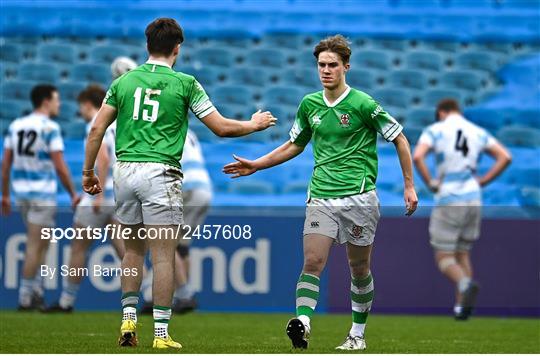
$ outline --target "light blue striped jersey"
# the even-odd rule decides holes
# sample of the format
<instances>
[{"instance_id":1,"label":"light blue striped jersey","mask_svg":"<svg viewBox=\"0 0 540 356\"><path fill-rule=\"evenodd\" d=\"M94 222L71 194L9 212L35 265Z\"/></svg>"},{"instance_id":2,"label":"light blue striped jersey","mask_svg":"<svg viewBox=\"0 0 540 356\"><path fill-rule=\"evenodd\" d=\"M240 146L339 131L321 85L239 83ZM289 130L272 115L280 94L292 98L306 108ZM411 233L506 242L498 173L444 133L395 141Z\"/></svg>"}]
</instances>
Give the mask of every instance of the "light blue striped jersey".
<instances>
[{"instance_id":1,"label":"light blue striped jersey","mask_svg":"<svg viewBox=\"0 0 540 356\"><path fill-rule=\"evenodd\" d=\"M497 142L487 131L465 119L461 114L451 114L444 120L431 125L426 128L419 139L418 143L425 144L432 148L436 156L437 176L441 183L439 190L435 196L435 200L438 205L445 205L476 200L481 200L481 189L475 177L478 160L485 149Z\"/></svg>"},{"instance_id":2,"label":"light blue striped jersey","mask_svg":"<svg viewBox=\"0 0 540 356\"><path fill-rule=\"evenodd\" d=\"M16 199L30 199L52 201L56 201L57 184L54 166L49 153L64 150L64 146L59 125L45 115L34 112L28 116L16 119L10 124L4 143L4 149L9 149L13 151L12 179L12 187Z\"/></svg>"},{"instance_id":3,"label":"light blue striped jersey","mask_svg":"<svg viewBox=\"0 0 540 356\"><path fill-rule=\"evenodd\" d=\"M205 167L204 159L199 141L194 131L188 130L187 133L183 152L181 161L180 161L184 177L182 188L185 191L196 189L200 189L211 190L212 188L210 178L208 172Z\"/></svg>"}]
</instances>

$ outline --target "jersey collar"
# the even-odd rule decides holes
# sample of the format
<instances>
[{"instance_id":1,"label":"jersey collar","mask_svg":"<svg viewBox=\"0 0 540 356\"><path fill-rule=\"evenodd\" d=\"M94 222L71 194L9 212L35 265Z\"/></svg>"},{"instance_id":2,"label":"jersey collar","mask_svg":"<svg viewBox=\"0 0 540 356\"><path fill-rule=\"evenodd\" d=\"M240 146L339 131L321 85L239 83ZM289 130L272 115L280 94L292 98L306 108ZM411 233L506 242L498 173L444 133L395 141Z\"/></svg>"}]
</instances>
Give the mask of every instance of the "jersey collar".
<instances>
[{"instance_id":1,"label":"jersey collar","mask_svg":"<svg viewBox=\"0 0 540 356\"><path fill-rule=\"evenodd\" d=\"M165 67L171 68L171 66L167 63L162 61L156 60L150 60L150 59L146 61L146 64L158 65L163 66L167 66Z\"/></svg>"},{"instance_id":2,"label":"jersey collar","mask_svg":"<svg viewBox=\"0 0 540 356\"><path fill-rule=\"evenodd\" d=\"M331 103L329 102L325 95L324 90L323 91L323 99L326 105L327 106L331 108L337 106L340 102L344 100L345 98L349 93L351 89L347 84L346 89L333 103Z\"/></svg>"}]
</instances>

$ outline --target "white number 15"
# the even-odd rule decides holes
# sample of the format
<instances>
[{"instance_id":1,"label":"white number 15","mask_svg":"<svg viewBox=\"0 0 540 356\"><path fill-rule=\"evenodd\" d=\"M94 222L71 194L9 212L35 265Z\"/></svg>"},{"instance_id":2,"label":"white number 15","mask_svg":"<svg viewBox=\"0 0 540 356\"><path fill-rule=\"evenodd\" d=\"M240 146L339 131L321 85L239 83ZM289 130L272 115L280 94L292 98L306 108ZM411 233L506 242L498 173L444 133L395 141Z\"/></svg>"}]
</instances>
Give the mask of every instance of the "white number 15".
<instances>
[{"instance_id":1,"label":"white number 15","mask_svg":"<svg viewBox=\"0 0 540 356\"><path fill-rule=\"evenodd\" d=\"M144 121L155 122L157 119L159 108L159 102L156 100L150 99L150 95L160 95L161 90L153 89L145 89L145 95L143 105L151 106L152 108L150 115L149 114L149 110L145 109L143 111L143 116L142 118ZM134 94L135 101L134 103L133 120L139 120L139 115L141 96L143 88L138 86Z\"/></svg>"}]
</instances>

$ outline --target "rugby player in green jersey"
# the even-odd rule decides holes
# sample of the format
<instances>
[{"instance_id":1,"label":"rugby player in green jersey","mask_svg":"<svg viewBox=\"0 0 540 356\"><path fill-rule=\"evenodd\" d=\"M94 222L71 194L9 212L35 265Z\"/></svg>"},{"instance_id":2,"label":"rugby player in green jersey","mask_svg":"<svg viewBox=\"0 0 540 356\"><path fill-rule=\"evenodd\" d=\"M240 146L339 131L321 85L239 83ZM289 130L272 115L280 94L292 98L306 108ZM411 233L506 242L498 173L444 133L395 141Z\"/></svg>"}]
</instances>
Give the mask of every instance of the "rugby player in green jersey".
<instances>
[{"instance_id":1,"label":"rugby player in green jersey","mask_svg":"<svg viewBox=\"0 0 540 356\"><path fill-rule=\"evenodd\" d=\"M182 29L174 19L160 17L146 27L147 46L149 61L116 79L111 85L88 137L83 172L83 190L90 194L97 194L103 191L98 178L94 173L95 159L107 127L116 119L116 150L117 162L114 172L114 188L117 217L124 231L131 232L125 242L126 251L122 263L122 271L129 271L121 277L123 314L119 342L120 346L133 346L137 345L136 328L136 307L143 274L143 266L147 244L150 251L153 268L154 335L153 348L181 348L180 344L172 340L168 333L174 285L174 253L180 237L176 232L183 222L181 158L188 127L188 109L218 136L229 137L243 136L275 125L276 119L268 112L255 112L249 121L240 121L224 118L215 108L202 87L194 77L172 70L184 39Z\"/></svg>"},{"instance_id":2,"label":"rugby player in green jersey","mask_svg":"<svg viewBox=\"0 0 540 356\"><path fill-rule=\"evenodd\" d=\"M379 203L375 188L378 167L376 144L378 132L385 139L394 143L399 159L404 180L404 197L407 216L415 211L418 201L413 182L412 163L409 144L402 132L402 126L373 99L365 93L350 87L346 84L346 73L350 67L349 60L352 53L344 36L338 35L323 40L315 46L314 53L323 90L305 96L299 106L294 124L290 132L290 140L271 152L253 161L235 156L236 161L225 166L223 171L234 178L252 174L258 170L275 166L291 159L301 153L308 142L312 139L315 164L309 187L303 240L304 252L304 264L296 289L296 317L289 321L286 330L294 348L307 348L311 329L310 320L316 306L319 295L320 276L324 268L333 243L346 244L347 253L351 276L352 326L346 340L336 349L349 350L362 350L366 348L364 330L374 295L373 280L370 271L370 257L376 228L379 218Z\"/></svg>"}]
</instances>

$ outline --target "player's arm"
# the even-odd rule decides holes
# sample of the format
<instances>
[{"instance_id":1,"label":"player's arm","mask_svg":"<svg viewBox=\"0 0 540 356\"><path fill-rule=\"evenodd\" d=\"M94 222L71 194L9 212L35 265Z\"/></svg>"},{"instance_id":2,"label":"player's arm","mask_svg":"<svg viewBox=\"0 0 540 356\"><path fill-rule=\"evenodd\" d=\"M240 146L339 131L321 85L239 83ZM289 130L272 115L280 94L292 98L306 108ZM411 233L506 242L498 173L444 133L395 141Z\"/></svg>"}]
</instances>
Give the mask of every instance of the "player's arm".
<instances>
[{"instance_id":1,"label":"player's arm","mask_svg":"<svg viewBox=\"0 0 540 356\"><path fill-rule=\"evenodd\" d=\"M98 176L99 180L103 187L105 187L107 183L108 173L109 168L110 164L110 159L108 150L106 142L102 144L98 152L96 160L96 164L98 172ZM100 206L103 199L103 195L98 195L94 200L93 205L95 213L99 212Z\"/></svg>"},{"instance_id":2,"label":"player's arm","mask_svg":"<svg viewBox=\"0 0 540 356\"><path fill-rule=\"evenodd\" d=\"M411 215L416 210L418 203L418 199L415 190L413 176L412 161L410 151L410 146L407 139L402 132L392 141L394 143L400 163L401 168L404 181L404 198L407 210L406 215Z\"/></svg>"},{"instance_id":3,"label":"player's arm","mask_svg":"<svg viewBox=\"0 0 540 356\"><path fill-rule=\"evenodd\" d=\"M486 174L478 179L480 186L485 186L492 181L504 171L511 162L512 158L510 153L504 146L497 142L496 142L491 145L484 150L496 160L494 164Z\"/></svg>"},{"instance_id":4,"label":"player's arm","mask_svg":"<svg viewBox=\"0 0 540 356\"><path fill-rule=\"evenodd\" d=\"M424 183L428 186L431 191L436 192L438 189L438 181L432 178L426 163L425 164L425 159L427 155L431 150L431 146L425 143L419 142L414 151L413 160L418 171Z\"/></svg>"},{"instance_id":5,"label":"player's arm","mask_svg":"<svg viewBox=\"0 0 540 356\"><path fill-rule=\"evenodd\" d=\"M50 157L60 181L70 196L72 201L72 205L73 207L77 205L79 200L71 178L70 172L67 166L63 157L63 151L54 151L50 153Z\"/></svg>"},{"instance_id":6,"label":"player's arm","mask_svg":"<svg viewBox=\"0 0 540 356\"><path fill-rule=\"evenodd\" d=\"M87 140L85 151L85 159L83 167L83 191L92 195L100 193L102 189L99 178L94 173L94 167L97 155L100 149L106 130L115 119L116 118L117 110L112 106L107 104L103 104L98 113L94 123L89 133Z\"/></svg>"},{"instance_id":7,"label":"player's arm","mask_svg":"<svg viewBox=\"0 0 540 356\"><path fill-rule=\"evenodd\" d=\"M10 172L13 160L13 151L7 147L4 151L1 170L2 174L2 214L6 215L10 214L11 209L10 196L10 191L9 187L10 183Z\"/></svg>"},{"instance_id":8,"label":"player's arm","mask_svg":"<svg viewBox=\"0 0 540 356\"><path fill-rule=\"evenodd\" d=\"M231 174L233 178L250 175L259 170L266 169L283 163L297 156L304 150L304 146L300 146L290 141L286 142L269 153L253 161L234 155L233 156L237 162L231 163L224 166L223 172L227 174Z\"/></svg>"},{"instance_id":9,"label":"player's arm","mask_svg":"<svg viewBox=\"0 0 540 356\"><path fill-rule=\"evenodd\" d=\"M231 119L223 117L216 109L214 111L202 118L201 121L215 134L220 137L235 137L244 136L254 132L263 130L271 126L275 126L277 119L273 117L271 113L267 111L265 112L258 111L252 115L251 120L244 121Z\"/></svg>"}]
</instances>

